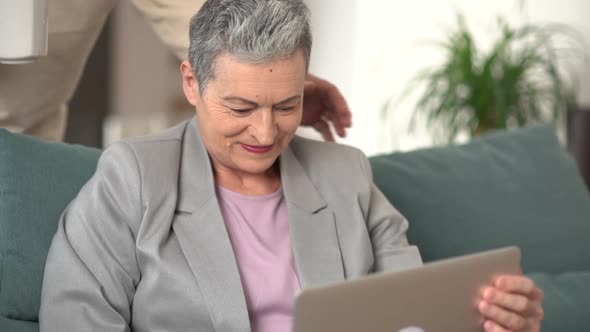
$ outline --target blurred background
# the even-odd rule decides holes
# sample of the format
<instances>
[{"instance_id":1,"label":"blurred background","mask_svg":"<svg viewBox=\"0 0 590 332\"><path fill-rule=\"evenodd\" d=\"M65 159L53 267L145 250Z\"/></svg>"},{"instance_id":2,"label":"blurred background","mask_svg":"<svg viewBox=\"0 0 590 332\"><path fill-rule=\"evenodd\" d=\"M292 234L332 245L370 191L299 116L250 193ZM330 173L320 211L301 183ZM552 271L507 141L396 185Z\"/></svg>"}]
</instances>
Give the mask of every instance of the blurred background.
<instances>
[{"instance_id":1,"label":"blurred background","mask_svg":"<svg viewBox=\"0 0 590 332\"><path fill-rule=\"evenodd\" d=\"M554 123L565 145L568 137L590 136L590 112L583 111L590 106L590 64L587 58L590 44L590 0L482 1L458 0L453 1L431 0L400 1L382 0L307 0L312 13L314 40L311 64L311 72L336 84L346 98L353 113L353 126L340 142L358 147L369 155L461 141L495 129L543 122ZM178 60L158 39L145 20L128 1L119 1L90 58L83 78L71 103L66 142L102 147L119 138L159 131L193 115L193 111L185 101L181 89ZM476 80L473 75L482 74L484 62L506 37L506 28L518 35L527 24L539 29L538 33L520 39L514 38L498 56L501 61L494 65L488 78L492 87L485 87L486 79ZM468 51L471 57L470 67L449 68L449 64L464 60L459 53L454 53L434 43L456 43L451 46L465 47L465 39L454 37L460 36L458 15L462 15L473 50ZM520 73L523 49L546 59L539 68L523 66L522 74L507 82L509 69ZM434 77L432 73L416 83L413 79L426 68L439 69L448 76L436 82L438 87L435 91L427 90ZM433 112L449 92L460 97L442 105L445 110L456 110L456 115ZM463 97L478 89L484 92L477 107ZM518 87L527 87L520 95L499 97L486 91L511 94ZM312 129L304 129L299 133L306 136L320 138ZM548 41L537 47L522 47L544 38ZM559 73L557 79L545 70L554 65ZM567 113L574 113L574 125L567 126ZM541 30L549 24L556 25L554 30ZM450 130L457 131L452 139L447 138ZM424 95L428 96L422 106L418 105ZM542 49L551 40L552 49ZM506 105L502 110L497 104L501 101ZM545 58L550 51L555 51L552 57ZM532 105L531 100L545 100ZM515 103L505 102L512 97ZM527 110L520 113L515 108Z\"/></svg>"}]
</instances>

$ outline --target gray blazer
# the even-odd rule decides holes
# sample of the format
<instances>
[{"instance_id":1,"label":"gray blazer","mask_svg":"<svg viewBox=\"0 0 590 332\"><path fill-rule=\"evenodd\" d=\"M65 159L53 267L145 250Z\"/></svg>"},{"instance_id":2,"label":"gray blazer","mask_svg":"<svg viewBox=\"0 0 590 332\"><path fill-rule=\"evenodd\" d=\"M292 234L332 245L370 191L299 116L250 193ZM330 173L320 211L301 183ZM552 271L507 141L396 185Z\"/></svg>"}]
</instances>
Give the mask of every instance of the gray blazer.
<instances>
[{"instance_id":1,"label":"gray blazer","mask_svg":"<svg viewBox=\"0 0 590 332\"><path fill-rule=\"evenodd\" d=\"M194 119L158 135L128 140L112 145L102 154L95 174L62 215L46 263L40 314L40 331L250 331L249 317L237 267L215 193L214 179L207 152L201 141L197 123ZM372 182L369 162L358 149L336 144L319 142L296 137L280 157L281 179L286 200L296 268L302 289L362 276L374 271L395 270L420 265L421 261L417 248L407 244L406 233L408 223L391 205Z\"/></svg>"}]
</instances>

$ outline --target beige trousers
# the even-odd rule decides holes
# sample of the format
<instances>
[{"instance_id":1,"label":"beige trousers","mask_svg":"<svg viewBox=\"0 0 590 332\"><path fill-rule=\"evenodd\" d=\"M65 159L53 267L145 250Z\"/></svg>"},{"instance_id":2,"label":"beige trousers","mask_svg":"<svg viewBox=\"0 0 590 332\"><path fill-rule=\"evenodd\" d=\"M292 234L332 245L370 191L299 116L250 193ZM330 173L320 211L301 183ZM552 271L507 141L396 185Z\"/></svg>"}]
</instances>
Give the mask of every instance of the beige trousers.
<instances>
[{"instance_id":1,"label":"beige trousers","mask_svg":"<svg viewBox=\"0 0 590 332\"><path fill-rule=\"evenodd\" d=\"M35 63L20 65L10 65L0 64L0 127L15 132L33 135L45 139L58 141L63 140L67 118L67 105L73 94L80 78L88 56L109 14L118 0L85 0L82 5L80 0L49 0L48 5L48 55ZM201 6L204 0L131 0L136 8L150 23L163 42L182 60L187 56L188 44L188 28L190 19Z\"/></svg>"}]
</instances>

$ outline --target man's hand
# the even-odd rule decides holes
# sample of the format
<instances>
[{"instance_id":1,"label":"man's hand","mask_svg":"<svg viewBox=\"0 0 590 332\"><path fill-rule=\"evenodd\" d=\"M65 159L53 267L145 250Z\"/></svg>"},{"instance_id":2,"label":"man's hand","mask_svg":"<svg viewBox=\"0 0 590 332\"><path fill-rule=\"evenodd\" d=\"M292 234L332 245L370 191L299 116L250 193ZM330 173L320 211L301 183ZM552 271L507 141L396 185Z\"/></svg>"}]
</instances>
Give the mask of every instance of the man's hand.
<instances>
[{"instance_id":1,"label":"man's hand","mask_svg":"<svg viewBox=\"0 0 590 332\"><path fill-rule=\"evenodd\" d=\"M335 86L329 82L312 75L308 74L304 88L304 92L303 115L301 124L305 126L311 126L321 133L321 134L326 141L335 141L330 128L330 123L340 137L345 137L346 133L345 128L349 128L352 124L352 115L343 96Z\"/></svg>"},{"instance_id":2,"label":"man's hand","mask_svg":"<svg viewBox=\"0 0 590 332\"><path fill-rule=\"evenodd\" d=\"M542 290L537 288L533 280L527 277L519 275L503 275L495 278L489 286L484 287L481 291L478 309L485 319L483 325L486 332L509 332L507 331L539 332L541 328L541 323L544 313L542 308L543 294Z\"/></svg>"}]
</instances>

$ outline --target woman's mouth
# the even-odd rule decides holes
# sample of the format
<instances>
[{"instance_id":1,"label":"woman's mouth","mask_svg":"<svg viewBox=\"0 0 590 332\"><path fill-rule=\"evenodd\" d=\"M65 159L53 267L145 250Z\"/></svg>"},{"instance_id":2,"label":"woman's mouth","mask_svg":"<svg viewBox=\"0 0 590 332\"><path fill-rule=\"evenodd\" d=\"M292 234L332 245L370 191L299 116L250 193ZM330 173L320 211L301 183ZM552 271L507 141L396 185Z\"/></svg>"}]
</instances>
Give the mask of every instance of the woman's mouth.
<instances>
[{"instance_id":1,"label":"woman's mouth","mask_svg":"<svg viewBox=\"0 0 590 332\"><path fill-rule=\"evenodd\" d=\"M247 151L252 153L261 154L268 152L273 149L273 145L263 146L248 145L242 143L241 146Z\"/></svg>"}]
</instances>

